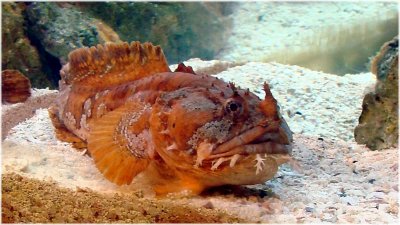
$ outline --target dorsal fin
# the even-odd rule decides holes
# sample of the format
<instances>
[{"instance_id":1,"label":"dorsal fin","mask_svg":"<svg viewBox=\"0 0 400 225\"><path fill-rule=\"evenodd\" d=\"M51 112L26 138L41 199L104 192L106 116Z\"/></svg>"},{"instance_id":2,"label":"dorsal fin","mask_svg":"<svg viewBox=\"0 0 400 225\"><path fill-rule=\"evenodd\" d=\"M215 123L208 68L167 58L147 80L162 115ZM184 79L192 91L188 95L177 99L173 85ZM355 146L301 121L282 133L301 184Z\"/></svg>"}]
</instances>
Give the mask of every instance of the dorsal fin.
<instances>
[{"instance_id":1,"label":"dorsal fin","mask_svg":"<svg viewBox=\"0 0 400 225\"><path fill-rule=\"evenodd\" d=\"M60 72L61 78L68 84L76 84L89 85L95 87L104 87L133 81L156 73L165 72L170 72L167 61L160 46L154 46L148 42L141 44L138 42L132 42L131 44L125 43L108 43L94 47L87 47L76 49L69 54L69 63L64 66Z\"/></svg>"}]
</instances>

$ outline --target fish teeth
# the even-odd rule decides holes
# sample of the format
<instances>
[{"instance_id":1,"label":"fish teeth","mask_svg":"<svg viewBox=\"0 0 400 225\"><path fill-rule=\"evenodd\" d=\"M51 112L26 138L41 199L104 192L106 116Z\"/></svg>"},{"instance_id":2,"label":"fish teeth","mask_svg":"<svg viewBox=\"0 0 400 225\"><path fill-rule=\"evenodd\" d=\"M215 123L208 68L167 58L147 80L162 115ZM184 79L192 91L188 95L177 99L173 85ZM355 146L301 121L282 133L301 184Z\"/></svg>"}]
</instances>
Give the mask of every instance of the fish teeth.
<instances>
[{"instance_id":1,"label":"fish teeth","mask_svg":"<svg viewBox=\"0 0 400 225\"><path fill-rule=\"evenodd\" d=\"M238 154L236 154L232 156L231 159L229 166L232 167L234 167L237 161L240 157L240 155Z\"/></svg>"},{"instance_id":2,"label":"fish teeth","mask_svg":"<svg viewBox=\"0 0 400 225\"><path fill-rule=\"evenodd\" d=\"M256 154L256 159L253 161L256 161L256 163L254 167L256 167L256 175L261 171L263 170L263 166L266 164L264 163L265 159L260 156L260 154Z\"/></svg>"}]
</instances>

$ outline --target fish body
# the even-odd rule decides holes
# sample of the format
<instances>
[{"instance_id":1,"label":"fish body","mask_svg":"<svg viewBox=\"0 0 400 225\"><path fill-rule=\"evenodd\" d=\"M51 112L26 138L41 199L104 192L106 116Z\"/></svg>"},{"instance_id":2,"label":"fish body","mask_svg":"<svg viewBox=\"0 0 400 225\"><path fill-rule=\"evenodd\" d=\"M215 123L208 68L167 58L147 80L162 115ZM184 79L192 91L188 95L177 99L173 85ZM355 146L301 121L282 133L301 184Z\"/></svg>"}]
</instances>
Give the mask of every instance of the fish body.
<instances>
[{"instance_id":1,"label":"fish body","mask_svg":"<svg viewBox=\"0 0 400 225\"><path fill-rule=\"evenodd\" d=\"M61 70L60 95L48 110L59 139L73 143L75 147L87 149L101 173L109 180L119 185L130 184L136 175L142 173L152 181L151 185L157 194L161 194L186 190L196 194L209 187L230 184L240 185L262 183L274 176L279 165L288 161L292 139L290 130L280 114L278 106L269 89L268 84L264 83L265 99L262 100L248 90L240 89L233 84L205 74L196 74L190 67L180 64L174 72L170 71L168 64L160 47L147 43L132 42L130 43L99 45L95 47L78 49L70 53L69 62Z\"/></svg>"}]
</instances>

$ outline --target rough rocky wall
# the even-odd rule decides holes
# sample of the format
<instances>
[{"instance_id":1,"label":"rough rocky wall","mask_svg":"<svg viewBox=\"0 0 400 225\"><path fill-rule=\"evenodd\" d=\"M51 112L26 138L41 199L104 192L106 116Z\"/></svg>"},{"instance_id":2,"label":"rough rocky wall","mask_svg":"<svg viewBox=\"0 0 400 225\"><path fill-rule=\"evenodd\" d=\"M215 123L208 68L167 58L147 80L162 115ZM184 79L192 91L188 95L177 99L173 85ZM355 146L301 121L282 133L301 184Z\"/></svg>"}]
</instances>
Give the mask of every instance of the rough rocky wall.
<instances>
[{"instance_id":1,"label":"rough rocky wall","mask_svg":"<svg viewBox=\"0 0 400 225\"><path fill-rule=\"evenodd\" d=\"M24 5L18 3L8 2L6 3L2 3L2 69L14 69L21 72L31 80L32 86L37 87L52 87L52 85L42 70L42 65L39 54L37 50L26 36L23 13L24 9Z\"/></svg>"},{"instance_id":2,"label":"rough rocky wall","mask_svg":"<svg viewBox=\"0 0 400 225\"><path fill-rule=\"evenodd\" d=\"M97 31L93 19L70 7L62 7L56 3L46 2L34 2L27 7L26 11L28 23L28 31L32 37L36 38L48 53L61 60L61 63L65 63L69 52L74 49L86 46L92 46L98 44Z\"/></svg>"},{"instance_id":3,"label":"rough rocky wall","mask_svg":"<svg viewBox=\"0 0 400 225\"><path fill-rule=\"evenodd\" d=\"M177 63L191 58L198 57L204 59L213 59L214 56L224 45L230 25L229 20L226 16L231 12L232 3L209 3L205 4L198 2L157 2L153 3L147 2L107 2L85 3L77 3L76 6L93 17L101 19L112 27L120 36L122 40L131 42L138 40L142 42L149 41L162 47L169 63Z\"/></svg>"},{"instance_id":4,"label":"rough rocky wall","mask_svg":"<svg viewBox=\"0 0 400 225\"><path fill-rule=\"evenodd\" d=\"M375 87L375 91L367 94L363 101L363 110L359 120L359 124L355 130L355 138L358 143L367 145L370 149L375 150L397 146L398 140L398 59L398 37L395 37L394 39L384 44L378 54L373 60L371 67L371 71L377 76L377 83Z\"/></svg>"}]
</instances>

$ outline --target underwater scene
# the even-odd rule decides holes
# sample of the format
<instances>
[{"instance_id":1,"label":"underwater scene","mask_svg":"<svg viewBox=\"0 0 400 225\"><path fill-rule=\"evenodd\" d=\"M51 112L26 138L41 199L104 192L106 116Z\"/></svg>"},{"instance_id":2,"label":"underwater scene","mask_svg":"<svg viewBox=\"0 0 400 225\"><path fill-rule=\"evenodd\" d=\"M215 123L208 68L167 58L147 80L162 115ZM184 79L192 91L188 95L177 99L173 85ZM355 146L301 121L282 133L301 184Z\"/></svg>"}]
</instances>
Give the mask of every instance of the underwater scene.
<instances>
[{"instance_id":1,"label":"underwater scene","mask_svg":"<svg viewBox=\"0 0 400 225\"><path fill-rule=\"evenodd\" d=\"M399 5L396 1L374 2L301 2L297 1L151 2L10 2L1 2L2 107L1 184L2 194L1 223L330 223L351 223L374 224L399 222L398 142L398 58Z\"/></svg>"}]
</instances>

